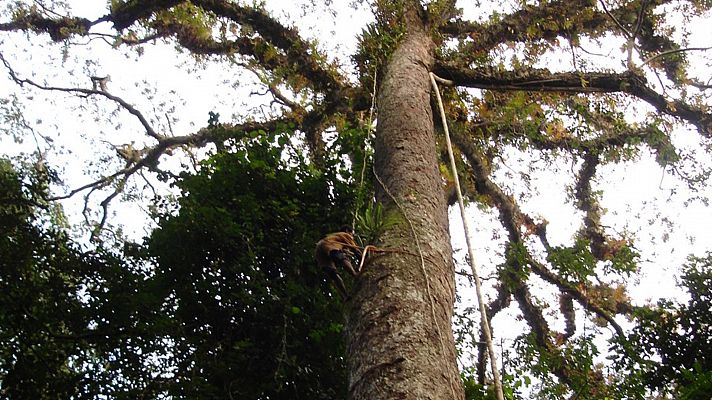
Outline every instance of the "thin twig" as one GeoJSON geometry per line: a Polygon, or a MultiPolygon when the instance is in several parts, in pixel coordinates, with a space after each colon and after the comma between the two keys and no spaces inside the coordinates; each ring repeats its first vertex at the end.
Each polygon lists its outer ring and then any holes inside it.
{"type": "Polygon", "coordinates": [[[630,32],[620,23],[616,17],[612,15],[605,4],[603,0],[599,0],[600,3],[604,11],[614,22],[621,31],[625,34],[626,38],[630,39],[632,36],[630,32]]]}
{"type": "Polygon", "coordinates": [[[47,86],[39,84],[29,79],[24,79],[19,77],[0,52],[0,59],[7,69],[11,78],[20,86],[27,84],[42,90],[49,91],[56,91],[68,93],[82,94],[86,96],[99,95],[104,97],[117,103],[137,118],[145,130],[147,134],[157,140],[161,140],[163,136],[155,132],[143,114],[130,104],[121,98],[103,90],[65,87],[47,86]]]}
{"type": "Polygon", "coordinates": [[[685,48],[668,50],[657,54],[647,59],[643,62],[643,66],[656,59],[667,55],[681,52],[694,51],[706,51],[712,49],[712,45],[708,47],[699,47],[685,48]]]}

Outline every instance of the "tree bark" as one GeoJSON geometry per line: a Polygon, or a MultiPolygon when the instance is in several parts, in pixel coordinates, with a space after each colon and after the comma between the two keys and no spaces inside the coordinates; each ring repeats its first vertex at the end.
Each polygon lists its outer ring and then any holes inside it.
{"type": "Polygon", "coordinates": [[[454,274],[446,206],[436,156],[436,145],[430,97],[429,71],[433,63],[435,46],[424,23],[412,9],[408,16],[408,33],[390,59],[379,90],[378,103],[378,121],[375,144],[375,164],[377,177],[387,188],[376,182],[378,201],[383,203],[387,214],[398,214],[400,223],[382,235],[378,246],[402,250],[398,252],[382,253],[370,259],[354,290],[347,317],[347,333],[349,361],[349,399],[463,399],[464,395],[458,372],[451,323],[455,295],[454,274]]]}

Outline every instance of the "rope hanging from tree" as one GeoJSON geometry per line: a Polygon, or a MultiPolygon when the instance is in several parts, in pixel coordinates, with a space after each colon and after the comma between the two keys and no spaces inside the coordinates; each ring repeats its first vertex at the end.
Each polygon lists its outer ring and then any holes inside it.
{"type": "Polygon", "coordinates": [[[504,400],[500,375],[498,369],[488,320],[481,288],[481,283],[476,266],[474,252],[471,242],[467,220],[465,216],[465,208],[450,137],[445,113],[439,89],[436,81],[436,77],[431,71],[430,76],[431,83],[436,95],[445,136],[450,162],[453,177],[465,235],[466,243],[468,248],[471,271],[474,278],[482,325],[488,350],[495,387],[495,392],[497,400],[504,400]]]}

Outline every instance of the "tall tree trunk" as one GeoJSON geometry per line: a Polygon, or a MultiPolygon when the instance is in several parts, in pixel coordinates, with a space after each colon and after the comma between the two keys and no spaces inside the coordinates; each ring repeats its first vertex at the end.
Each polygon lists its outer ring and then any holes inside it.
{"type": "Polygon", "coordinates": [[[387,189],[376,181],[378,200],[384,204],[387,212],[400,215],[401,223],[380,237],[380,246],[404,250],[400,252],[381,254],[371,259],[355,290],[348,316],[349,392],[350,399],[460,399],[464,397],[458,373],[451,325],[455,288],[447,214],[436,156],[436,146],[430,97],[429,69],[433,62],[434,44],[425,25],[414,10],[407,14],[408,33],[390,59],[378,95],[378,122],[375,145],[377,175],[387,189]]]}

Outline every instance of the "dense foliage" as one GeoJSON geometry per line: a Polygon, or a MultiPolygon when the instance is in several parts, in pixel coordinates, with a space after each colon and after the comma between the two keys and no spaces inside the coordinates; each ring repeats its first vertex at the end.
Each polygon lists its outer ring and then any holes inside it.
{"type": "Polygon", "coordinates": [[[42,193],[33,193],[7,162],[2,163],[2,267],[1,271],[2,350],[0,378],[3,397],[14,398],[136,398],[140,397],[213,398],[329,399],[345,397],[345,377],[341,306],[312,260],[314,243],[336,225],[350,222],[343,210],[351,207],[350,189],[336,176],[340,166],[333,162],[324,174],[288,156],[270,143],[279,138],[272,135],[235,144],[234,150],[209,158],[197,175],[184,175],[177,184],[182,193],[177,202],[165,200],[157,217],[158,227],[144,245],[128,243],[121,258],[105,251],[84,252],[50,222],[40,222],[42,193]]]}
{"type": "Polygon", "coordinates": [[[708,253],[705,257],[690,257],[689,262],[682,267],[679,285],[685,289],[689,298],[686,304],[670,300],[661,300],[657,305],[638,309],[635,315],[637,326],[629,337],[639,356],[633,365],[626,365],[625,371],[631,371],[629,379],[642,385],[678,399],[695,400],[707,400],[712,392],[712,318],[712,254],[708,253]]]}
{"type": "Polygon", "coordinates": [[[0,315],[0,392],[4,398],[32,398],[36,399],[90,397],[111,391],[110,387],[117,383],[109,368],[104,368],[98,360],[110,361],[109,352],[122,347],[122,352],[130,350],[125,335],[127,328],[133,324],[125,313],[133,308],[132,288],[140,278],[131,266],[104,252],[85,252],[51,221],[45,200],[46,177],[42,174],[18,173],[6,159],[0,162],[0,315]]]}
{"type": "Polygon", "coordinates": [[[329,399],[345,397],[345,371],[340,301],[331,295],[322,272],[316,268],[313,258],[314,245],[322,235],[350,220],[343,210],[350,207],[349,188],[337,178],[334,164],[323,173],[296,159],[271,143],[286,138],[284,133],[276,137],[267,135],[237,143],[234,150],[210,157],[195,176],[184,176],[178,185],[182,194],[177,204],[166,204],[158,220],[159,226],[147,241],[147,252],[155,262],[154,293],[162,299],[161,312],[171,316],[166,332],[171,351],[163,355],[172,361],[176,374],[171,395],[192,398],[216,398],[329,399]]]}

